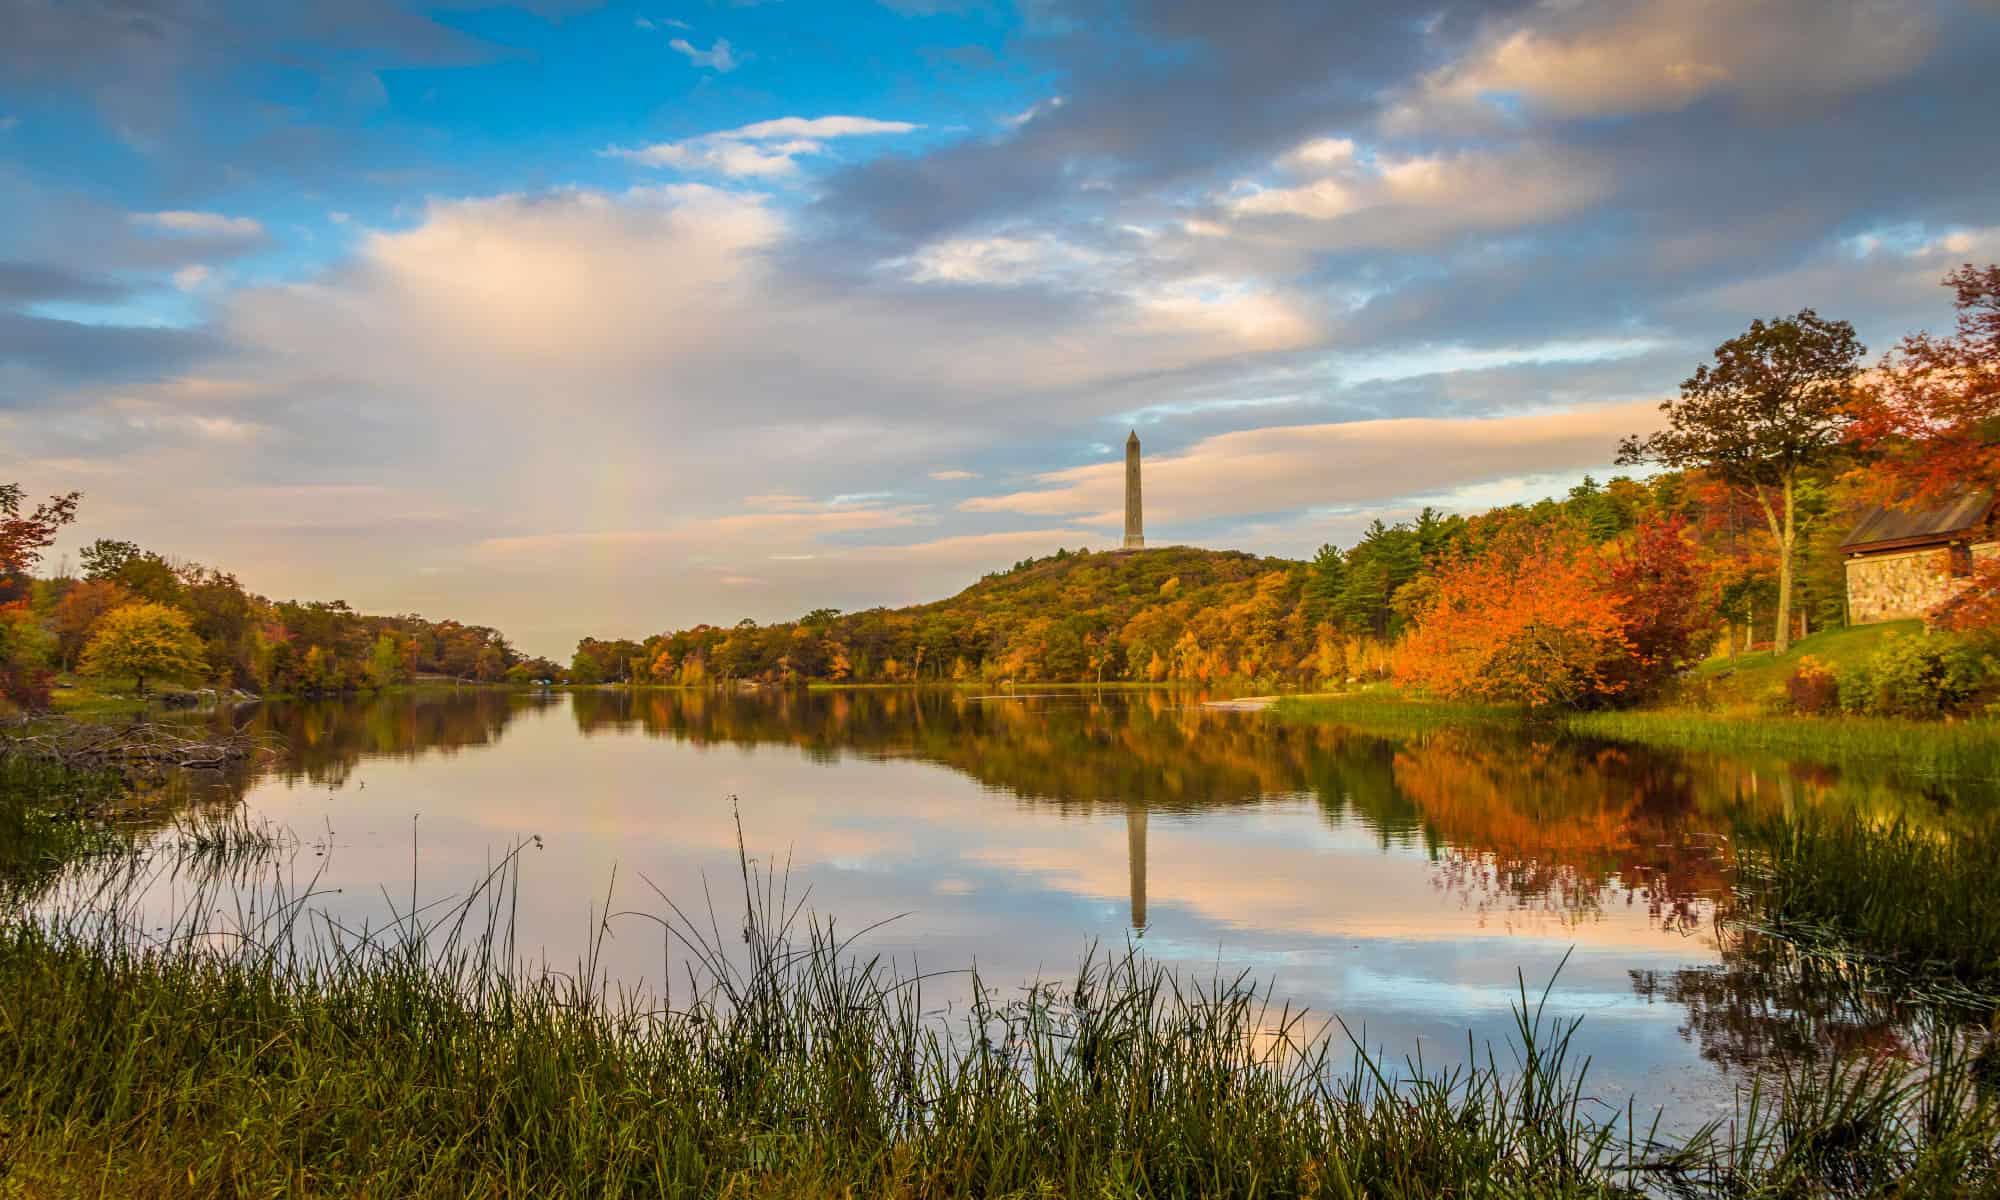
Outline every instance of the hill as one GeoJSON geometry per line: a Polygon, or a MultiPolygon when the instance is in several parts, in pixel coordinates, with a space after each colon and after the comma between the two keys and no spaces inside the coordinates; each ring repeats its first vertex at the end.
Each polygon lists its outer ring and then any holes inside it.
{"type": "Polygon", "coordinates": [[[819,610],[792,622],[761,626],[746,621],[733,628],[702,626],[637,642],[585,640],[572,670],[584,679],[632,679],[692,683],[716,677],[772,681],[909,682],[921,680],[1056,681],[1268,679],[1300,675],[1315,648],[1301,604],[1309,565],[1291,560],[1179,546],[1135,551],[1062,551],[987,576],[951,598],[911,607],[847,613],[819,610]]]}

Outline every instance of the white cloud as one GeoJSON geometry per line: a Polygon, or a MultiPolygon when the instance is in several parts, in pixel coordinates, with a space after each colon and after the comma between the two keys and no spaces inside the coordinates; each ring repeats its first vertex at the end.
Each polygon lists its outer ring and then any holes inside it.
{"type": "Polygon", "coordinates": [[[1571,213],[1609,194],[1615,182],[1609,170],[1579,153],[1537,146],[1426,155],[1360,155],[1352,141],[1316,138],[1279,157],[1273,168],[1294,182],[1268,184],[1244,180],[1222,202],[1222,214],[1236,223],[1217,220],[1189,232],[1207,236],[1244,234],[1253,222],[1294,221],[1287,239],[1322,247],[1420,244],[1466,230],[1515,228],[1571,213]]]}
{"type": "Polygon", "coordinates": [[[823,154],[826,140],[844,137],[907,133],[922,127],[911,123],[850,116],[833,116],[817,118],[785,117],[673,142],[663,142],[635,148],[610,147],[600,153],[650,167],[666,167],[688,172],[706,172],[741,178],[780,178],[794,173],[798,156],[823,154]]]}
{"type": "Polygon", "coordinates": [[[13,115],[0,115],[0,133],[7,133],[20,125],[20,117],[13,115]]]}
{"type": "Polygon", "coordinates": [[[266,233],[261,223],[251,218],[229,216],[207,212],[181,210],[132,214],[132,220],[138,224],[172,234],[248,240],[261,239],[266,233]]]}
{"type": "Polygon", "coordinates": [[[213,279],[214,273],[209,266],[195,264],[178,269],[172,276],[176,288],[184,292],[192,292],[197,291],[213,279]]]}
{"type": "Polygon", "coordinates": [[[670,48],[686,57],[694,65],[711,69],[721,73],[732,72],[740,63],[740,59],[736,58],[727,39],[717,38],[710,49],[705,51],[698,48],[685,39],[675,38],[669,42],[670,48]]]}
{"type": "Polygon", "coordinates": [[[709,136],[742,140],[785,138],[831,139],[842,137],[908,133],[923,128],[919,124],[853,116],[836,115],[814,118],[784,117],[754,123],[709,136]]]}
{"type": "Polygon", "coordinates": [[[956,482],[976,479],[980,477],[978,473],[961,469],[943,469],[929,472],[929,479],[944,482],[956,482]]]}
{"type": "Polygon", "coordinates": [[[647,31],[655,31],[663,29],[691,30],[692,26],[688,22],[673,18],[649,18],[641,16],[635,19],[635,27],[647,31]]]}
{"type": "Polygon", "coordinates": [[[1009,128],[1018,128],[1034,120],[1047,115],[1063,107],[1066,103],[1066,97],[1058,95],[1036,103],[1028,108],[1017,113],[1000,117],[1000,124],[1009,128]]]}

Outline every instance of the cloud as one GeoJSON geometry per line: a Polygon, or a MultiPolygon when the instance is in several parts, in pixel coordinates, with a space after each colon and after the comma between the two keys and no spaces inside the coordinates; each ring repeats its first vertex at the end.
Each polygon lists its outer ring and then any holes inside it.
{"type": "Polygon", "coordinates": [[[642,16],[635,19],[635,27],[642,30],[653,31],[664,29],[673,29],[686,31],[694,28],[688,22],[674,18],[649,18],[642,16]]]}
{"type": "Polygon", "coordinates": [[[1193,230],[1203,236],[1276,236],[1290,243],[1328,248],[1414,246],[1469,230],[1514,229],[1566,216],[1610,195],[1614,181],[1608,168],[1576,152],[1540,147],[1401,156],[1388,154],[1359,157],[1353,141],[1316,137],[1286,152],[1272,166],[1293,180],[1272,186],[1242,181],[1218,204],[1221,210],[1193,230]]]}
{"type": "Polygon", "coordinates": [[[734,70],[741,62],[733,53],[731,45],[727,39],[717,38],[709,50],[704,51],[682,38],[675,38],[668,43],[671,49],[689,59],[692,64],[722,73],[728,73],[734,70]]]}
{"type": "Polygon", "coordinates": [[[265,235],[264,227],[255,219],[196,211],[163,211],[134,214],[132,218],[135,223],[171,234],[238,240],[261,240],[265,235]]]}
{"type": "Polygon", "coordinates": [[[1710,94],[1728,92],[1764,105],[1864,88],[1916,70],[1930,53],[1938,32],[1928,0],[1770,0],[1748,5],[1729,0],[1626,0],[1620,3],[1581,5],[1543,3],[1494,26],[1461,59],[1426,76],[1411,101],[1389,115],[1391,126],[1416,126],[1521,104],[1561,118],[1681,109],[1710,94]]]}
{"type": "Polygon", "coordinates": [[[956,482],[976,479],[980,477],[978,473],[960,469],[943,469],[929,472],[928,477],[933,480],[944,482],[956,482]]]}
{"type": "Polygon", "coordinates": [[[664,142],[636,148],[610,147],[600,153],[646,166],[672,168],[686,172],[706,172],[741,178],[782,178],[796,172],[798,156],[822,154],[827,140],[845,137],[906,133],[922,128],[916,124],[850,116],[832,116],[816,118],[785,117],[673,142],[664,142]]]}
{"type": "Polygon", "coordinates": [[[108,302],[124,297],[128,289],[119,285],[80,274],[66,267],[28,261],[0,261],[0,305],[56,301],[108,302]]]}
{"type": "MultiPolygon", "coordinates": [[[[1611,463],[1619,437],[1652,428],[1657,420],[1656,403],[1644,402],[1479,420],[1408,418],[1243,430],[1204,438],[1182,453],[1149,458],[1145,464],[1148,525],[1152,527],[1303,509],[1374,505],[1534,471],[1598,467],[1611,463]]],[[[1103,527],[1122,521],[1123,463],[1111,461],[1040,474],[1040,488],[966,500],[958,506],[966,512],[1006,512],[1072,519],[1103,527]]]]}
{"type": "Polygon", "coordinates": [[[0,115],[0,133],[6,133],[20,126],[20,117],[13,115],[0,115]]]}
{"type": "Polygon", "coordinates": [[[172,278],[175,285],[180,291],[192,293],[199,290],[213,280],[214,274],[212,269],[204,265],[197,264],[181,268],[175,272],[172,278]]]}

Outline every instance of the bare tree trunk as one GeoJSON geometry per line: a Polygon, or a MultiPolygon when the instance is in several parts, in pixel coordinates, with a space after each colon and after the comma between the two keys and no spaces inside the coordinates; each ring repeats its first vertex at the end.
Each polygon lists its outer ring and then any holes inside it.
{"type": "Polygon", "coordinates": [[[1783,487],[1783,524],[1779,544],[1779,584],[1774,654],[1781,655],[1787,651],[1790,643],[1795,541],[1796,537],[1794,481],[1788,473],[1783,487]]]}

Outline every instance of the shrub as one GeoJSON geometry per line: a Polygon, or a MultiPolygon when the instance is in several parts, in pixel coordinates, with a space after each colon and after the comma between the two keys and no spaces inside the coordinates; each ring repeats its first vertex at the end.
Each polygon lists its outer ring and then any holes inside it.
{"type": "Polygon", "coordinates": [[[1792,675],[1787,679],[1785,687],[1787,704],[1792,712],[1807,715],[1826,715],[1840,707],[1839,682],[1833,671],[1817,659],[1809,655],[1802,657],[1792,675]]]}
{"type": "Polygon", "coordinates": [[[1881,716],[1936,717],[1959,709],[1978,692],[1987,670],[1977,654],[1963,643],[1936,638],[1893,637],[1862,668],[1839,681],[1840,707],[1851,713],[1881,716]]]}

